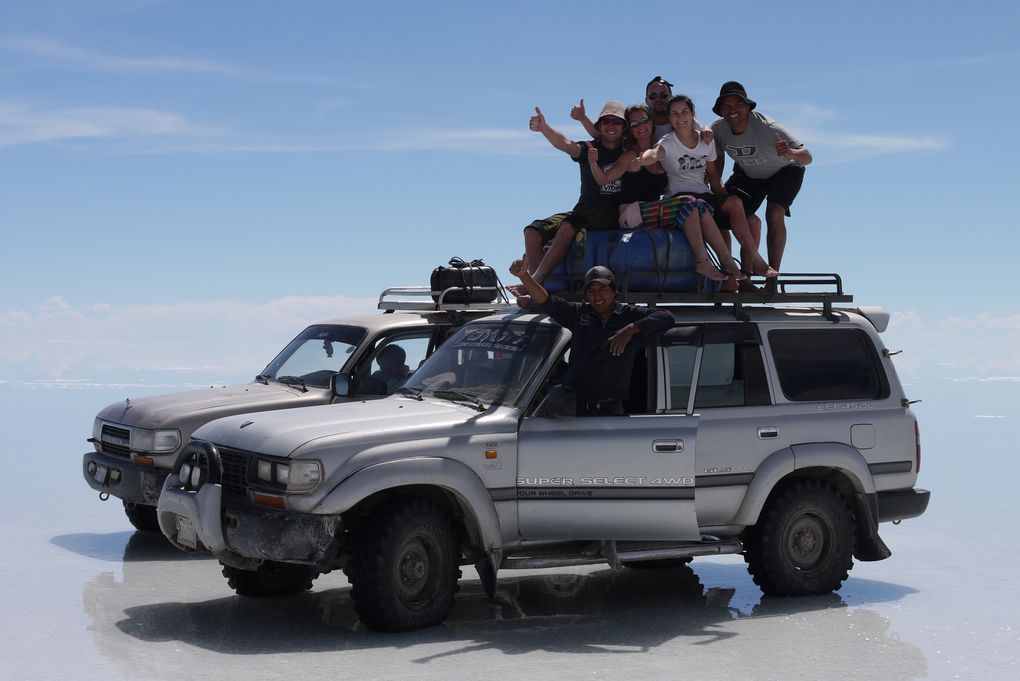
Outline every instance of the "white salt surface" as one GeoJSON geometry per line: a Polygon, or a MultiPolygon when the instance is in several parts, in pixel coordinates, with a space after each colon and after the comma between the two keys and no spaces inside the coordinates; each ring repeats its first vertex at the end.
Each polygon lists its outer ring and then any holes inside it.
{"type": "Polygon", "coordinates": [[[81,478],[81,458],[96,410],[127,395],[95,387],[66,389],[0,384],[3,541],[0,608],[5,622],[0,671],[3,679],[274,679],[285,678],[380,679],[721,679],[1020,679],[1017,581],[1020,459],[1020,383],[914,381],[909,389],[922,425],[923,461],[920,485],[934,491],[928,514],[897,526],[883,524],[881,534],[895,555],[880,563],[856,563],[845,586],[832,596],[801,599],[764,599],[737,557],[695,560],[692,569],[613,572],[603,567],[538,571],[502,571],[496,601],[486,600],[475,574],[466,568],[454,611],[444,625],[406,634],[385,635],[363,630],[352,610],[347,583],[339,573],[322,576],[308,594],[264,601],[234,597],[214,560],[177,553],[159,537],[132,532],[116,500],[102,503],[81,478]]]}

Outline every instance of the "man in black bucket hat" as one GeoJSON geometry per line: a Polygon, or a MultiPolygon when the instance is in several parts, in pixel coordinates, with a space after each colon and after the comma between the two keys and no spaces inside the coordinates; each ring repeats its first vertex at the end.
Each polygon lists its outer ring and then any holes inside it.
{"type": "Polygon", "coordinates": [[[769,265],[779,271],[787,239],[786,217],[790,216],[790,208],[802,185],[805,167],[813,160],[811,154],[805,146],[787,130],[773,119],[755,111],[757,103],[748,97],[745,88],[737,81],[728,81],[722,85],[719,95],[712,109],[721,118],[712,124],[717,152],[716,166],[721,177],[725,162],[724,152],[734,160],[734,172],[725,185],[728,192],[741,197],[748,215],[753,214],[766,200],[767,248],[769,265]]]}

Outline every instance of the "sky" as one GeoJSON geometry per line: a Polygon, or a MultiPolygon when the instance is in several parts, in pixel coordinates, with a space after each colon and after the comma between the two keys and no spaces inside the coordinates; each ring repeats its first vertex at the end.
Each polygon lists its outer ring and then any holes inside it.
{"type": "Polygon", "coordinates": [[[571,208],[578,195],[577,167],[526,125],[538,105],[552,126],[579,140],[584,133],[567,115],[581,97],[593,113],[608,99],[640,102],[646,81],[661,74],[694,99],[701,122],[712,122],[711,106],[723,81],[740,80],[759,107],[803,140],[815,157],[793,208],[784,271],[840,273],[856,304],[885,307],[894,315],[886,338],[904,375],[980,381],[1020,381],[1020,312],[1013,259],[1020,243],[1012,199],[1020,182],[1018,137],[1009,130],[1018,104],[1020,6],[1005,1],[939,5],[917,2],[644,3],[640,14],[634,5],[597,2],[180,2],[153,0],[0,0],[0,382],[161,387],[250,377],[309,322],[373,309],[379,292],[388,286],[425,284],[432,269],[453,256],[484,259],[502,272],[522,250],[521,228],[533,219],[571,208]]]}

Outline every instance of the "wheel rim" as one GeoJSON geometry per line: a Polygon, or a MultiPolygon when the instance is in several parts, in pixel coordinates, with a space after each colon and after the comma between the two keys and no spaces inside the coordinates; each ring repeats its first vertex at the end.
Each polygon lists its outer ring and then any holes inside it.
{"type": "Polygon", "coordinates": [[[432,601],[437,587],[438,547],[426,537],[416,536],[408,539],[401,547],[395,567],[395,579],[398,598],[407,607],[417,609],[432,601]]]}
{"type": "Polygon", "coordinates": [[[818,566],[828,555],[832,541],[833,530],[829,524],[820,516],[812,514],[804,514],[799,516],[791,523],[786,542],[787,554],[795,568],[804,571],[810,570],[818,566]]]}

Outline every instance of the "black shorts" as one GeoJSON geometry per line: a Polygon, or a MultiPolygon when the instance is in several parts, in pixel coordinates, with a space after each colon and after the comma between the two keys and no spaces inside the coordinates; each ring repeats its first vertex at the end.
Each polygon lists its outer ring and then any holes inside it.
{"type": "Polygon", "coordinates": [[[535,220],[524,228],[527,229],[534,229],[542,235],[543,243],[548,243],[555,235],[561,223],[565,221],[570,223],[577,230],[584,228],[595,230],[618,229],[618,208],[612,204],[578,203],[570,213],[559,213],[544,219],[535,220]]]}
{"type": "Polygon", "coordinates": [[[797,165],[789,165],[781,169],[768,178],[758,179],[748,177],[738,165],[725,185],[728,193],[739,196],[743,202],[748,215],[755,213],[765,200],[780,205],[784,208],[786,216],[791,216],[790,207],[800,190],[804,177],[805,167],[797,165]]]}

